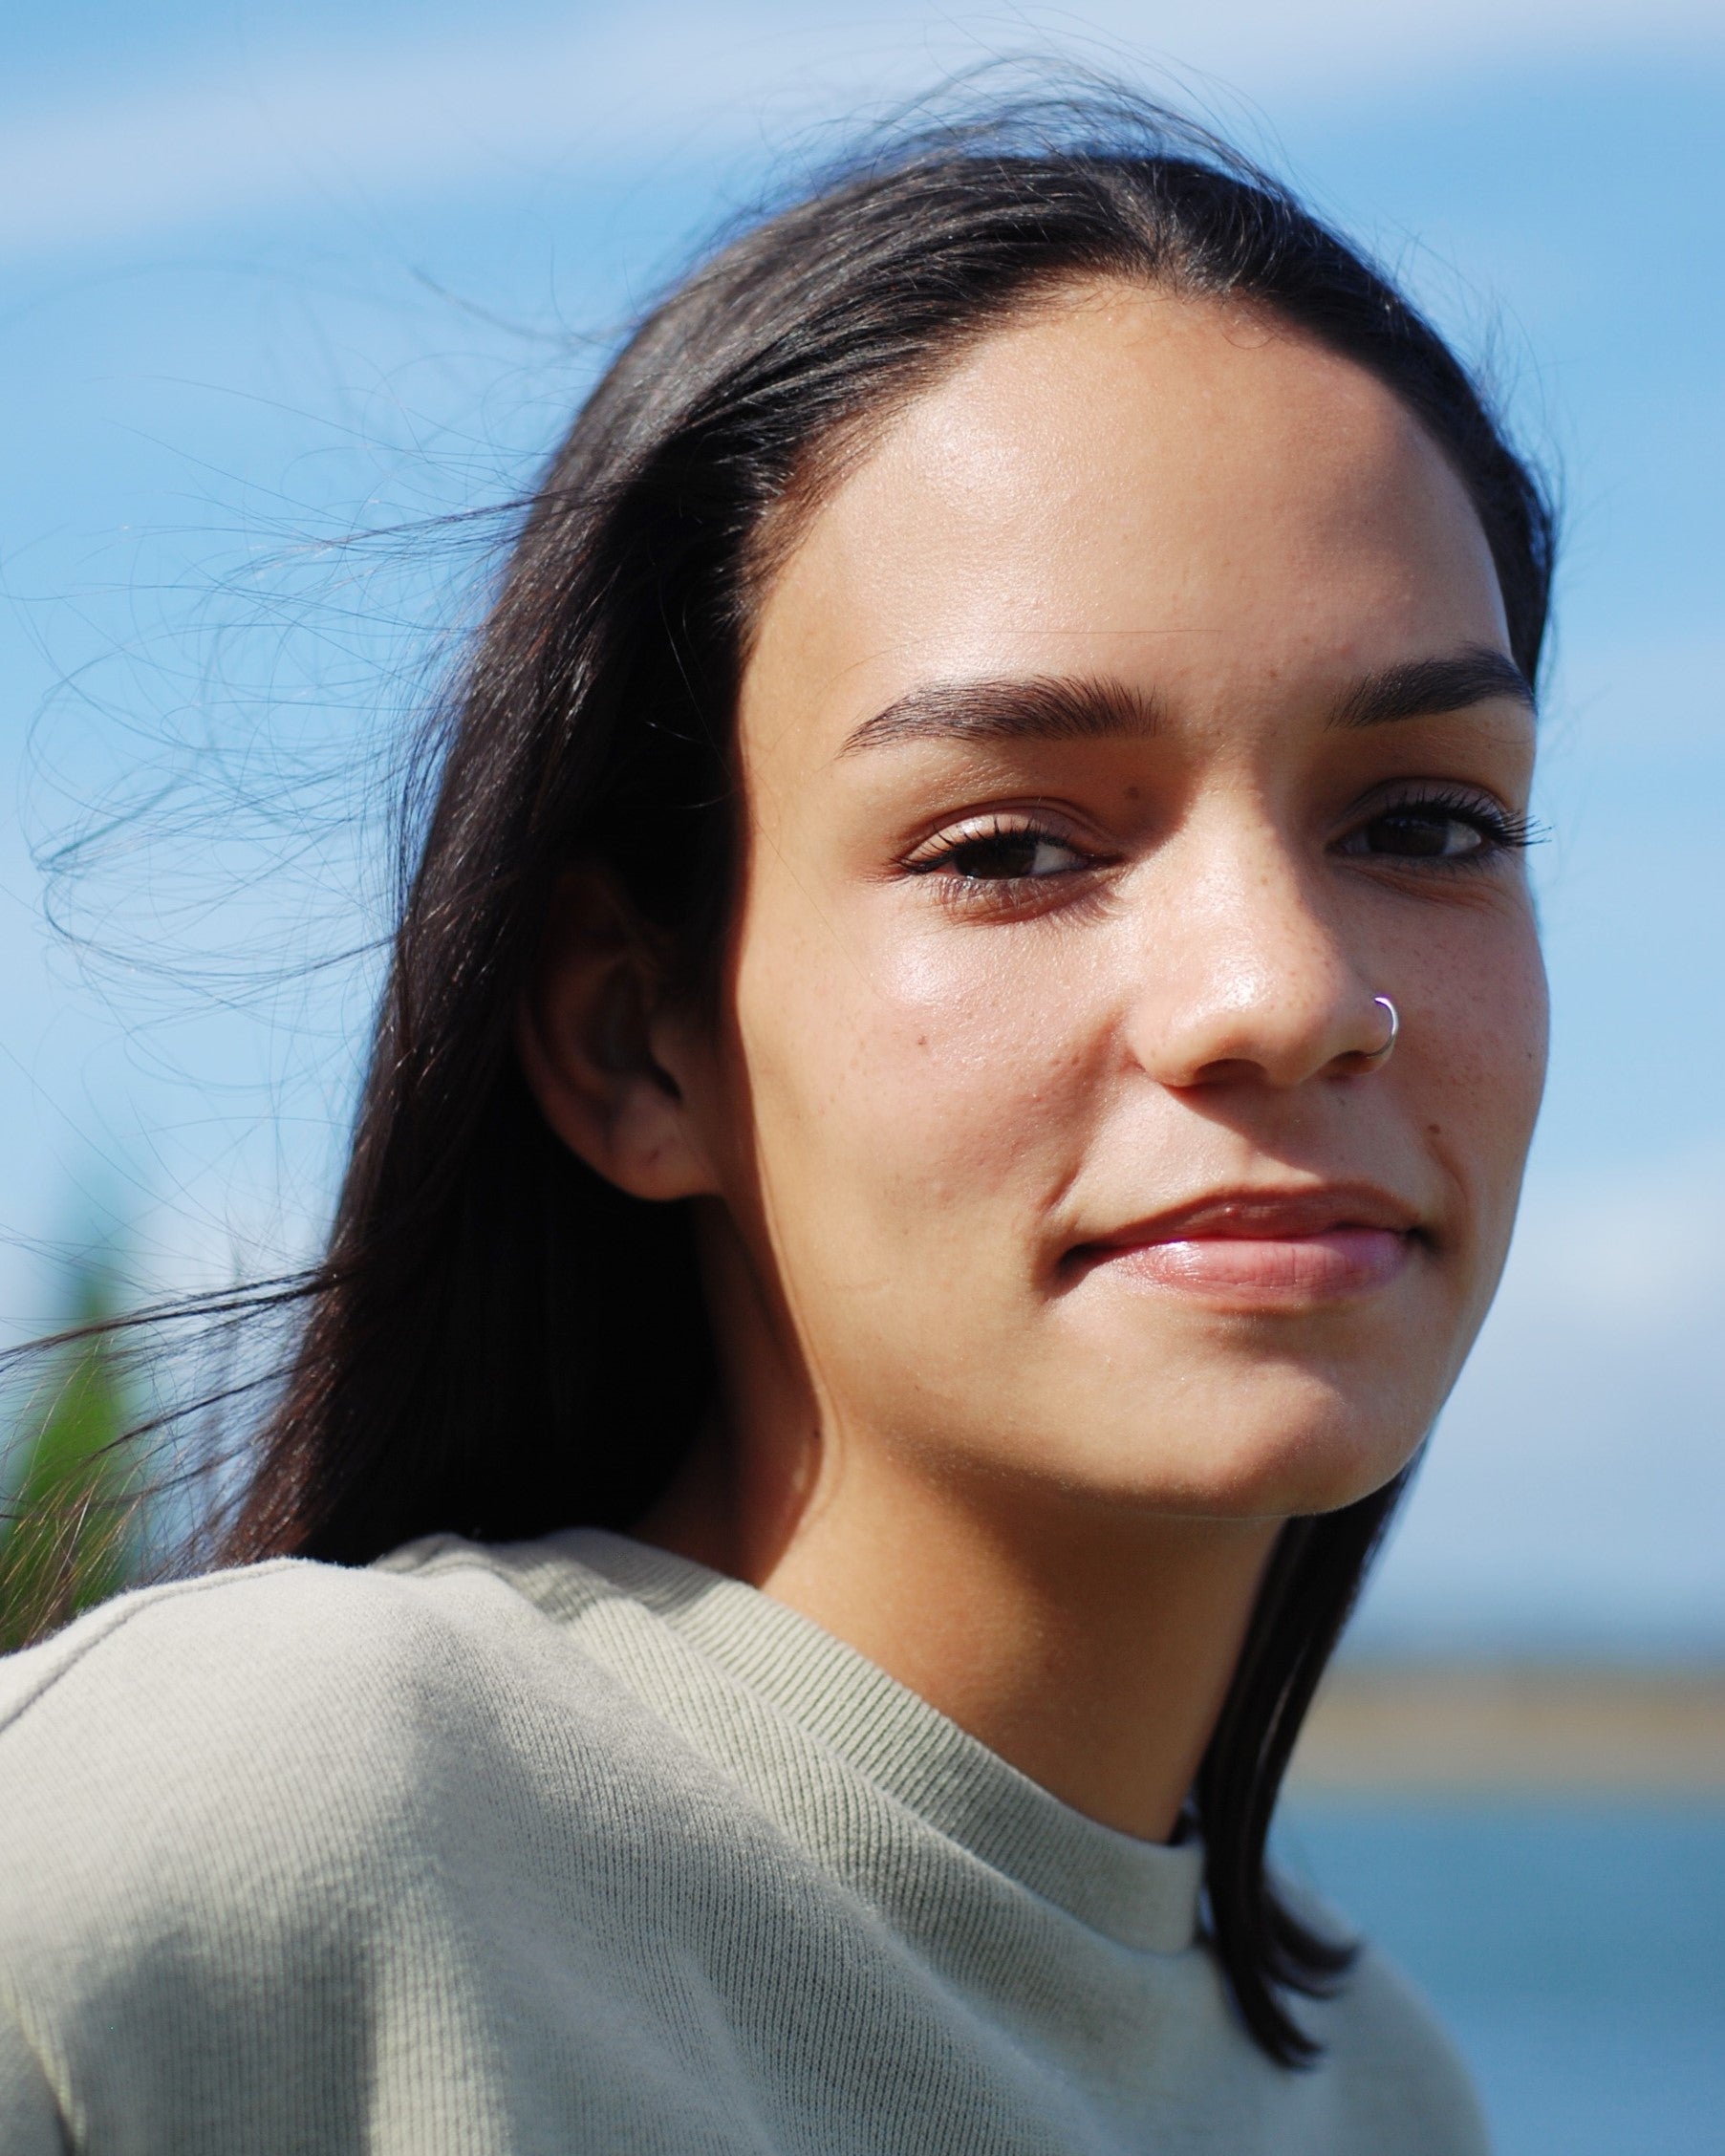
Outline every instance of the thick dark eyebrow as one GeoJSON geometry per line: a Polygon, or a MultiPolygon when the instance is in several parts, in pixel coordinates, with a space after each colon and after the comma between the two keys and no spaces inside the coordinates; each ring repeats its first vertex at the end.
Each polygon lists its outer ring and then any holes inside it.
{"type": "Polygon", "coordinates": [[[1070,741],[1150,734],[1156,730],[1158,716],[1153,701],[1126,685],[1098,679],[1040,678],[938,681],[915,688],[856,726],[839,753],[845,756],[880,745],[917,741],[1070,741]]]}
{"type": "Polygon", "coordinates": [[[1329,724],[1342,729],[1365,728],[1414,718],[1433,717],[1459,711],[1491,700],[1510,698],[1533,712],[1537,705],[1532,685],[1516,662],[1487,646],[1469,646],[1454,654],[1394,664],[1371,674],[1357,682],[1331,715],[1329,724]]]}

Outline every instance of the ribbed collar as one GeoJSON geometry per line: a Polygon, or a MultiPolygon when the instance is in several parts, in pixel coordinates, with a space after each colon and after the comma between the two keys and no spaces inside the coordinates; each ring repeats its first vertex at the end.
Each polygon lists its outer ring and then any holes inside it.
{"type": "Polygon", "coordinates": [[[1195,1937],[1204,1853],[1195,1841],[1173,1846],[1146,1843],[1092,1821],[1049,1794],[870,1661],[809,1619],[746,1585],[687,1560],[606,1531],[585,1527],[549,1538],[550,1545],[648,1610],[694,1649],[827,1748],[854,1772],[976,1857],[1102,1934],[1129,1947],[1163,1952],[1181,1951],[1195,1937]]]}

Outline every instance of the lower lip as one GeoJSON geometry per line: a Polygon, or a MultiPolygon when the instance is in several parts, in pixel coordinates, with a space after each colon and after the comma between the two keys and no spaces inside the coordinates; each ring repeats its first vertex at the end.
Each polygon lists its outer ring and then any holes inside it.
{"type": "Polygon", "coordinates": [[[1334,1301],[1368,1294],[1392,1282],[1409,1261],[1409,1238],[1391,1231],[1342,1227],[1296,1238],[1205,1237],[1096,1249],[1088,1254],[1092,1262],[1173,1288],[1247,1300],[1301,1304],[1334,1301]]]}

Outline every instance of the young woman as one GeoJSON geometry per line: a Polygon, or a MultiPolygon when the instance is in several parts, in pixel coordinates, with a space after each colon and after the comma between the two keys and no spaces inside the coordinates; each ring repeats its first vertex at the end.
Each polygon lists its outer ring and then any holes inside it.
{"type": "Polygon", "coordinates": [[[223,1570],[111,1602],[0,1673],[0,2152],[208,2151],[1252,2151],[1457,2156],[1482,2140],[1460,2069],[1395,1975],[1265,1871],[1265,1832],[1300,1721],[1401,1484],[1479,1326],[1502,1262],[1543,1069],[1543,982],[1522,863],[1551,527],[1539,491],[1436,334],[1354,252],[1261,175],[1171,126],[1110,112],[954,134],[880,159],[725,246],[646,319],[586,405],[536,492],[447,719],[341,1203],[223,1570]]]}

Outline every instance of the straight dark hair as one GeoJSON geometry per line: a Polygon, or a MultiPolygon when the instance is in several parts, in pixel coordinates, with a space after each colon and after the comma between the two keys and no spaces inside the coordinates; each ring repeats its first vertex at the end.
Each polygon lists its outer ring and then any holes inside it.
{"type": "MultiPolygon", "coordinates": [[[[1495,559],[1516,661],[1537,674],[1553,550],[1550,508],[1462,364],[1389,281],[1273,179],[1191,123],[1123,95],[1015,102],[872,152],[725,243],[644,317],[588,400],[531,496],[484,624],[433,722],[434,783],[414,849],[348,1169],[325,1259],[284,1291],[301,1311],[297,1336],[218,1555],[232,1563],[289,1554],[356,1565],[434,1530],[507,1542],[587,1521],[627,1530],[667,1484],[712,1398],[716,1368],[686,1205],[639,1202],[605,1183],[553,1137],[528,1094],[511,1039],[557,879],[575,863],[601,865],[680,955],[692,994],[712,983],[727,919],[734,825],[730,721],[755,602],[775,563],[845,456],[991,325],[1084,278],[1122,278],[1268,313],[1365,368],[1416,415],[1470,493],[1495,559]]],[[[1266,1870],[1265,1836],[1299,1728],[1406,1477],[1357,1503],[1283,1532],[1190,1807],[1205,1845],[1208,1933],[1246,2027],[1268,2055],[1290,2065],[1314,2054],[1285,1994],[1321,1995],[1341,1980],[1351,1954],[1297,1917],[1266,1870]]]]}

